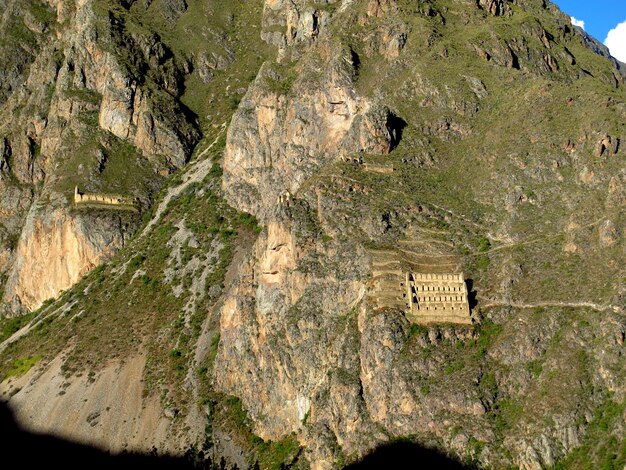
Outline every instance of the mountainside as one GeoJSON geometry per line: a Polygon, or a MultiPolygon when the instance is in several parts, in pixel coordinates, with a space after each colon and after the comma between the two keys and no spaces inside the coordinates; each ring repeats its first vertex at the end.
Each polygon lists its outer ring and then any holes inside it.
{"type": "Polygon", "coordinates": [[[0,322],[0,392],[25,427],[108,449],[181,454],[241,468],[339,468],[357,461],[385,442],[409,442],[437,450],[469,466],[484,468],[620,468],[626,464],[626,263],[626,88],[624,67],[549,2],[542,0],[148,0],[116,2],[110,0],[0,0],[0,116],[0,270],[5,316],[0,322]],[[404,310],[400,284],[413,271],[435,276],[464,273],[472,316],[464,324],[448,317],[421,323],[404,310]]]}

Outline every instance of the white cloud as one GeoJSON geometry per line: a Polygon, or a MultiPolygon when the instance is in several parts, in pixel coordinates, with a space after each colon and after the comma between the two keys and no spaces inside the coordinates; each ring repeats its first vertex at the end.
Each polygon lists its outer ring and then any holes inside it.
{"type": "Polygon", "coordinates": [[[604,43],[609,49],[612,56],[621,61],[626,63],[626,20],[625,22],[620,23],[614,28],[609,31],[604,43]]]}
{"type": "Polygon", "coordinates": [[[572,25],[577,26],[583,29],[585,28],[585,24],[584,20],[579,20],[574,17],[571,17],[571,21],[572,25]]]}

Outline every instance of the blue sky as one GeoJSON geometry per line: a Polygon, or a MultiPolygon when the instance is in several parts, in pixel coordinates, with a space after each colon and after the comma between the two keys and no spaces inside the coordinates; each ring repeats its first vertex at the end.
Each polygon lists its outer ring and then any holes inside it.
{"type": "Polygon", "coordinates": [[[626,0],[552,0],[552,2],[558,5],[561,10],[580,21],[584,21],[584,29],[590,34],[600,41],[608,45],[612,55],[623,61],[626,61],[626,0]],[[614,30],[607,41],[607,36],[611,30],[614,30]]]}
{"type": "Polygon", "coordinates": [[[585,22],[585,30],[599,40],[604,41],[609,30],[613,28],[619,23],[626,21],[626,0],[552,0],[552,2],[558,5],[561,10],[577,19],[585,22]]]}

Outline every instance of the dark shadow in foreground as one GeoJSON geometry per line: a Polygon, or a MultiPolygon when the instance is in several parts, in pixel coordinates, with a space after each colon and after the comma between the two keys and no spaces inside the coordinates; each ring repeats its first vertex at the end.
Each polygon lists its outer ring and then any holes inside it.
{"type": "Polygon", "coordinates": [[[196,455],[189,454],[185,457],[174,457],[157,455],[155,450],[152,454],[125,453],[113,455],[91,446],[74,443],[50,435],[38,434],[23,430],[18,426],[10,409],[5,402],[0,401],[0,439],[5,456],[17,459],[20,468],[29,469],[47,468],[52,469],[113,469],[118,470],[131,469],[136,470],[144,468],[155,469],[178,469],[211,468],[210,461],[204,461],[199,465],[194,463],[196,455]]]}
{"type": "Polygon", "coordinates": [[[435,450],[426,448],[411,442],[399,442],[386,444],[378,448],[358,462],[345,467],[345,469],[352,470],[375,469],[403,469],[446,470],[468,470],[471,468],[435,450]]]}
{"type": "MultiPolygon", "coordinates": [[[[74,443],[57,437],[25,431],[18,426],[10,409],[5,402],[0,401],[0,441],[7,456],[13,456],[19,460],[21,468],[28,469],[51,468],[61,468],[65,470],[81,469],[134,470],[145,468],[161,470],[188,469],[223,469],[229,468],[224,461],[211,465],[211,461],[200,453],[189,452],[183,457],[160,456],[155,451],[150,454],[126,453],[114,455],[90,446],[74,443]]],[[[383,445],[358,462],[345,468],[352,470],[371,469],[410,469],[465,470],[470,468],[434,450],[424,448],[408,441],[383,445]]]]}

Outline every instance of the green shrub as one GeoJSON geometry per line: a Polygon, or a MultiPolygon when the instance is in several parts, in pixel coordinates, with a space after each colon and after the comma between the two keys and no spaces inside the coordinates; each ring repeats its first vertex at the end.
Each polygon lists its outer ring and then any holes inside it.
{"type": "Polygon", "coordinates": [[[483,236],[479,239],[479,250],[480,252],[484,252],[488,251],[491,247],[491,243],[488,238],[487,238],[483,236]]]}
{"type": "Polygon", "coordinates": [[[257,436],[253,435],[250,439],[252,445],[256,448],[257,462],[260,468],[271,470],[279,470],[287,467],[297,455],[300,449],[300,446],[294,432],[291,435],[279,441],[264,441],[257,436]]]}
{"type": "Polygon", "coordinates": [[[248,213],[243,212],[239,214],[239,221],[240,225],[247,228],[251,230],[255,233],[260,233],[262,229],[258,224],[258,221],[255,216],[248,213]]]}
{"type": "Polygon", "coordinates": [[[486,270],[489,266],[490,264],[490,260],[488,256],[484,255],[478,255],[475,260],[475,265],[477,269],[482,271],[486,270]]]}
{"type": "Polygon", "coordinates": [[[452,361],[447,363],[444,369],[444,373],[447,375],[455,374],[454,373],[464,369],[465,365],[463,361],[462,361],[456,360],[458,361],[452,361]]]}

